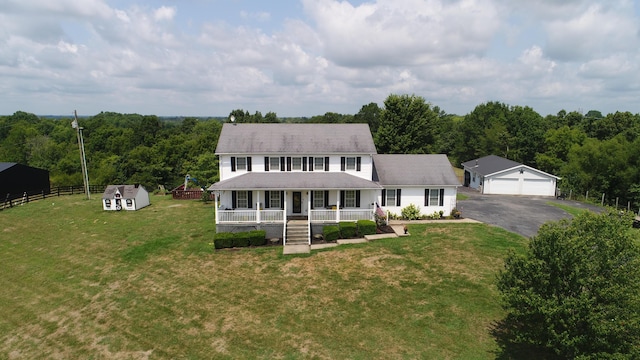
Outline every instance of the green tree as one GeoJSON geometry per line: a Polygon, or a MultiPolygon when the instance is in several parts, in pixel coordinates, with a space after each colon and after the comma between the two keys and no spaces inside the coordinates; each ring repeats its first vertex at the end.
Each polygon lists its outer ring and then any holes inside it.
{"type": "Polygon", "coordinates": [[[354,119],[353,119],[355,123],[368,123],[371,133],[374,134],[378,131],[379,124],[382,111],[377,103],[372,102],[363,106],[358,113],[354,115],[354,119]]]}
{"type": "Polygon", "coordinates": [[[586,212],[571,220],[563,220],[543,225],[537,235],[531,239],[529,246],[524,254],[511,253],[506,259],[505,268],[498,275],[497,283],[507,315],[497,326],[494,333],[506,356],[515,358],[604,359],[640,358],[640,249],[638,245],[638,232],[631,228],[631,216],[609,212],[601,214],[586,212]]]}
{"type": "Polygon", "coordinates": [[[375,144],[378,152],[384,154],[430,153],[434,143],[434,125],[438,119],[438,114],[424,98],[414,95],[397,95],[393,94],[388,96],[384,103],[384,108],[380,117],[379,127],[374,137],[375,144]]]}

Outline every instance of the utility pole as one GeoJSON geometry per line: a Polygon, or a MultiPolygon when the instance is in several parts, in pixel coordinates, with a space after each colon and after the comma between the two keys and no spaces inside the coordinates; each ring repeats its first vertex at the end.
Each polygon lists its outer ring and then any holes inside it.
{"type": "Polygon", "coordinates": [[[81,163],[83,176],[83,181],[86,195],[88,200],[90,199],[90,195],[88,174],[86,162],[86,156],[84,148],[84,144],[82,132],[83,128],[78,125],[77,111],[74,109],[74,120],[71,124],[73,128],[77,130],[78,145],[79,145],[81,163]]]}

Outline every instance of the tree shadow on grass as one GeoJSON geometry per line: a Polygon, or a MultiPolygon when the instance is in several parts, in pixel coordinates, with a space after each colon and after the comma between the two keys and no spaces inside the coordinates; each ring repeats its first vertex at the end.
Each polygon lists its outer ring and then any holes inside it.
{"type": "Polygon", "coordinates": [[[522,327],[522,324],[519,324],[508,316],[499,321],[493,323],[491,327],[490,332],[498,344],[499,348],[495,353],[495,358],[499,360],[559,360],[563,359],[549,350],[541,346],[520,341],[517,338],[518,329],[522,327]]]}

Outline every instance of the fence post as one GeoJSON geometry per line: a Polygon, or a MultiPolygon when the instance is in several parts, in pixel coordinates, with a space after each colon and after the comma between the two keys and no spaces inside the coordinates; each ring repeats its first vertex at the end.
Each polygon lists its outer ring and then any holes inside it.
{"type": "Polygon", "coordinates": [[[588,201],[588,196],[589,192],[587,189],[585,197],[585,201],[588,201]]]}
{"type": "Polygon", "coordinates": [[[572,194],[572,189],[570,189],[569,198],[569,200],[571,200],[572,194]]]}
{"type": "Polygon", "coordinates": [[[616,197],[616,209],[618,209],[619,199],[620,198],[616,197]]]}
{"type": "Polygon", "coordinates": [[[604,206],[605,194],[604,192],[602,195],[601,206],[604,206]]]}

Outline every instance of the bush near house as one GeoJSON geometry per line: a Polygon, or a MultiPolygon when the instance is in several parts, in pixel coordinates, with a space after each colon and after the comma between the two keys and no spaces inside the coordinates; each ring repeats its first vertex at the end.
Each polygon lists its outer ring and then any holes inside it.
{"type": "Polygon", "coordinates": [[[233,233],[229,232],[216,233],[214,241],[214,247],[218,249],[236,247],[261,246],[266,244],[266,231],[262,230],[251,230],[253,231],[233,233]]]}
{"type": "Polygon", "coordinates": [[[327,225],[323,227],[323,237],[325,241],[335,241],[340,238],[340,229],[338,225],[327,225]]]}
{"type": "Polygon", "coordinates": [[[420,219],[421,216],[419,208],[413,204],[410,204],[401,210],[401,215],[403,219],[409,220],[413,220],[420,219]]]}
{"type": "Polygon", "coordinates": [[[362,236],[376,234],[376,222],[369,220],[360,220],[357,222],[358,234],[362,236]]]}
{"type": "Polygon", "coordinates": [[[357,224],[354,222],[340,222],[339,226],[340,228],[340,232],[341,238],[353,238],[357,236],[357,224]]]}

